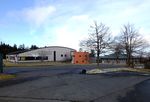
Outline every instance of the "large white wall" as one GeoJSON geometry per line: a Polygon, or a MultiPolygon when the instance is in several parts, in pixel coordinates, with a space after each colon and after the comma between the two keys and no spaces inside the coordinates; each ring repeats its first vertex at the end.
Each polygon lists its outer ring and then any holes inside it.
{"type": "Polygon", "coordinates": [[[34,50],[33,50],[26,52],[18,54],[18,57],[27,56],[31,56],[35,57],[42,56],[48,56],[48,61],[54,61],[54,50],[56,53],[56,61],[64,61],[70,59],[71,59],[71,52],[76,50],[69,48],[65,47],[53,46],[52,47],[42,48],[34,50]],[[62,55],[64,56],[61,56],[62,55]]]}

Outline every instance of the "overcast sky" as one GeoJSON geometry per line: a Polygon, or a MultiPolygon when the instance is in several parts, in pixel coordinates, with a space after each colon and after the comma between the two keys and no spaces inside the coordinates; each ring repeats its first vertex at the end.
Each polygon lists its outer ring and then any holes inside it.
{"type": "Polygon", "coordinates": [[[16,44],[18,45],[23,44],[30,47],[33,43],[34,44],[40,47],[49,46],[64,46],[74,48],[78,50],[79,48],[79,41],[87,37],[89,28],[93,24],[93,20],[96,20],[98,22],[102,22],[110,27],[113,36],[119,34],[121,26],[124,24],[130,23],[134,24],[141,34],[148,40],[150,39],[150,0],[0,0],[0,40],[11,45],[16,44]]]}

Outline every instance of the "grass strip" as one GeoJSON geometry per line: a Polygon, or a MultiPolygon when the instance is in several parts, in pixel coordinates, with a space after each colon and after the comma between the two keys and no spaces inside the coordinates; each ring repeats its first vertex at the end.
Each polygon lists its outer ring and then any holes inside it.
{"type": "Polygon", "coordinates": [[[0,74],[0,80],[4,80],[11,79],[16,77],[16,75],[6,74],[0,74]]]}

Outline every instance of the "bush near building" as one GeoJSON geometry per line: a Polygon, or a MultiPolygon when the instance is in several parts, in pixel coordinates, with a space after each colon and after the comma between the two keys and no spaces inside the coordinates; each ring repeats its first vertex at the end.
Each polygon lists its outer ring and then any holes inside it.
{"type": "Polygon", "coordinates": [[[146,69],[150,69],[150,62],[146,62],[144,65],[145,70],[146,69]]]}

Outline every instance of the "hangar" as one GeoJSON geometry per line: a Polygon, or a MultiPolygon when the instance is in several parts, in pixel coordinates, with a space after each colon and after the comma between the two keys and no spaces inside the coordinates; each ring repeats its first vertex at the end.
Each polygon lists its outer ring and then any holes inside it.
{"type": "Polygon", "coordinates": [[[7,61],[16,62],[31,62],[46,61],[71,61],[72,59],[72,53],[77,50],[71,48],[58,46],[49,46],[51,47],[46,47],[33,50],[20,51],[7,54],[6,57],[7,61]]]}

